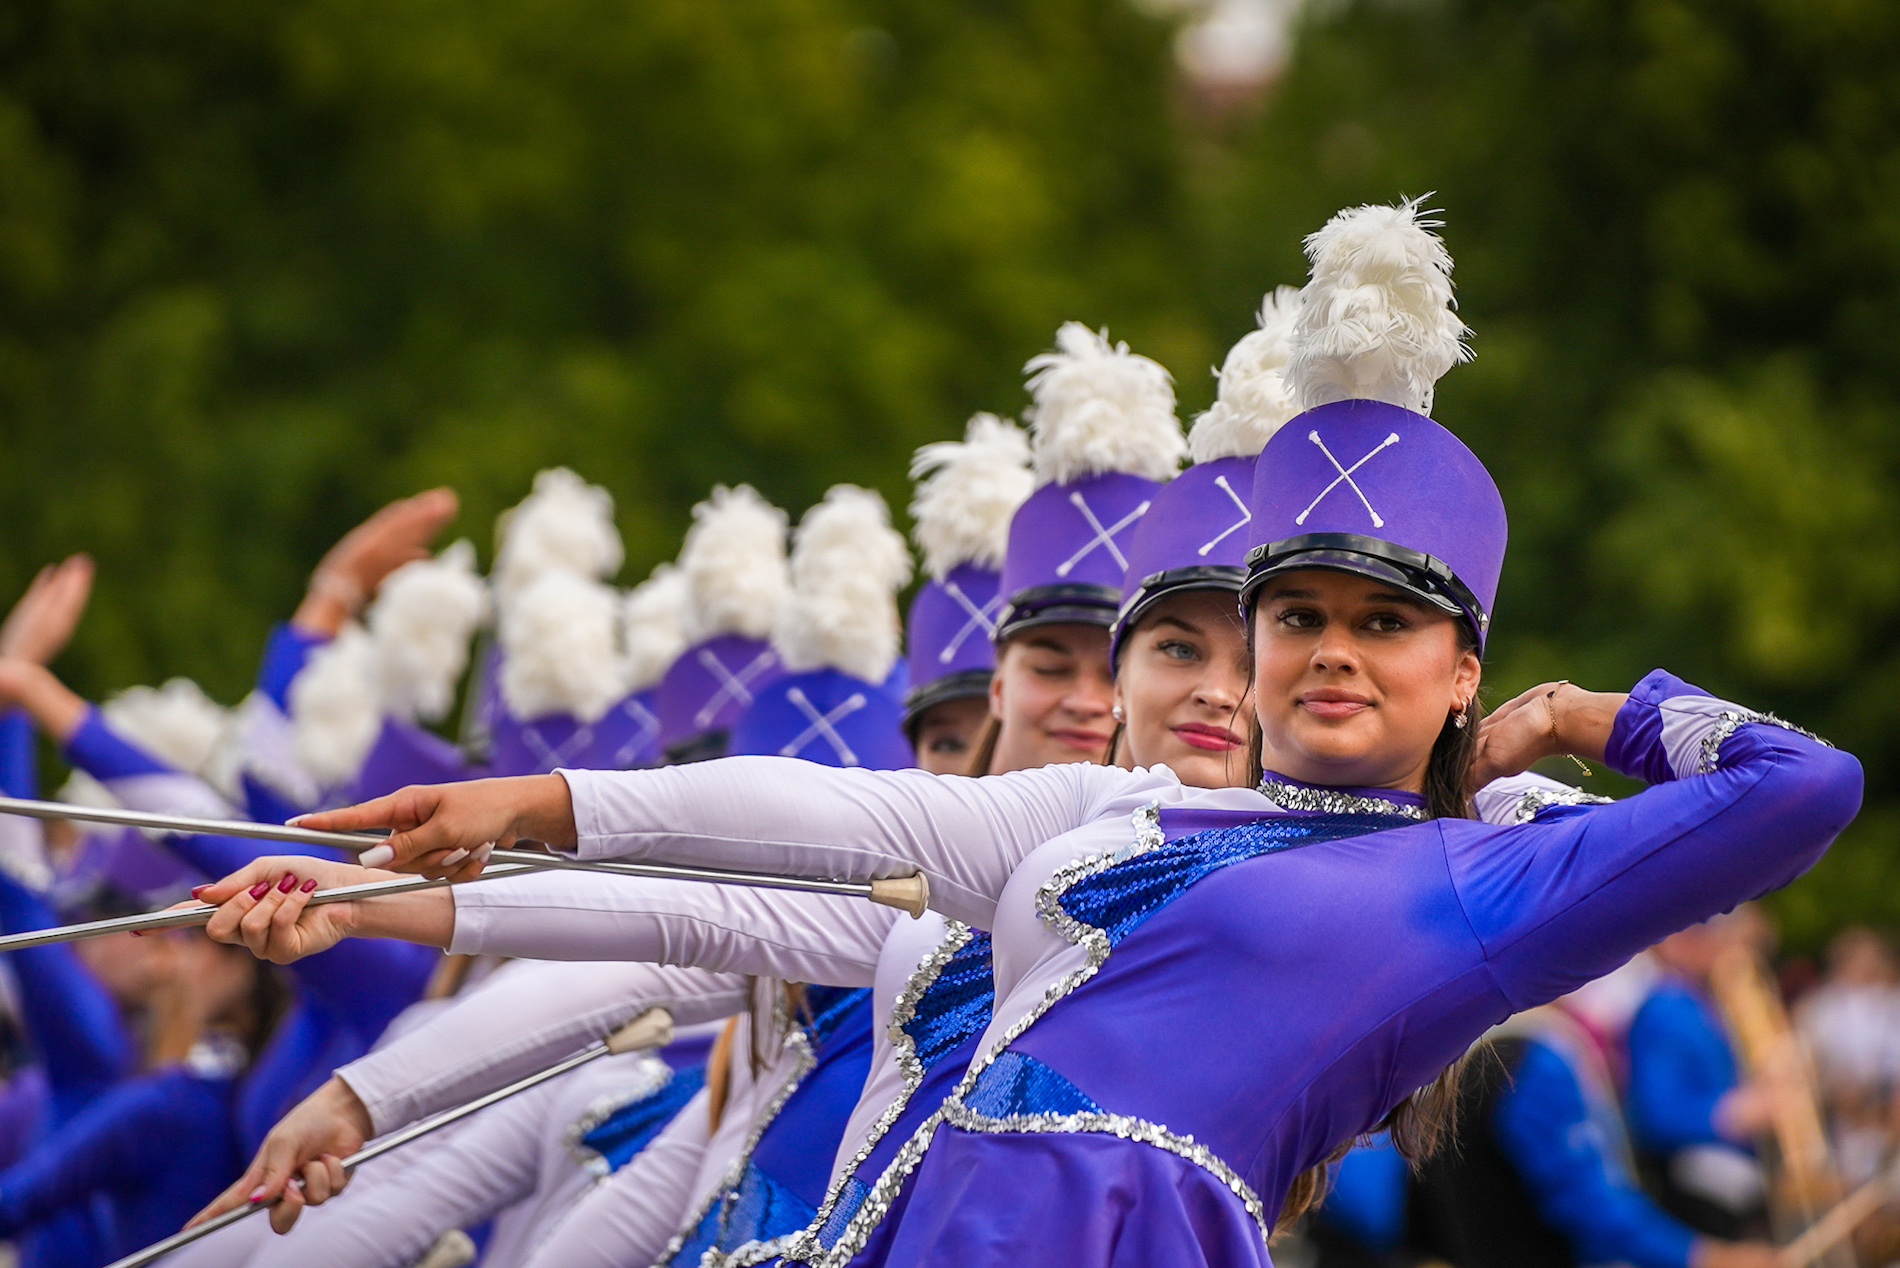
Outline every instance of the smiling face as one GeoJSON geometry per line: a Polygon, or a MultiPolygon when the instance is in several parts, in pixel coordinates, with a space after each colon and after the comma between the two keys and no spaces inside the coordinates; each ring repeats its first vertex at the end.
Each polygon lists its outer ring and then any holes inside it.
{"type": "Polygon", "coordinates": [[[1158,603],[1123,641],[1115,699],[1123,711],[1125,752],[1136,766],[1167,765],[1186,785],[1205,788],[1244,786],[1248,778],[1244,733],[1252,700],[1245,633],[1231,591],[1193,590],[1174,595],[1158,603]]]}
{"type": "Polygon", "coordinates": [[[1072,762],[1102,762],[1112,730],[1113,685],[1109,668],[1109,635],[1104,627],[1077,623],[1033,627],[1014,637],[999,650],[998,664],[990,688],[990,710],[1000,723],[990,774],[1072,762]]]}
{"type": "Polygon", "coordinates": [[[1289,573],[1264,585],[1254,608],[1256,708],[1262,731],[1262,765],[1268,770],[1312,784],[1421,791],[1432,748],[1449,718],[1475,698],[1482,670],[1477,654],[1464,646],[1454,617],[1388,584],[1351,574],[1311,568],[1289,573]]]}

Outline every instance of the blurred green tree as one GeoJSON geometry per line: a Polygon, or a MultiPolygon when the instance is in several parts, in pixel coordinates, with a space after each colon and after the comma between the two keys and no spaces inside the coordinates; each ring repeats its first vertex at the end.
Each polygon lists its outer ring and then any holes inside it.
{"type": "Polygon", "coordinates": [[[228,700],[242,691],[265,624],[287,612],[321,549],[380,501],[436,482],[454,485],[466,501],[460,530],[481,538],[539,467],[566,462],[616,493],[635,577],[676,548],[688,507],[716,481],[748,481],[796,512],[838,479],[875,485],[902,507],[908,453],[982,407],[1013,414],[1023,401],[1019,369],[1067,317],[1087,319],[1172,364],[1208,365],[1219,349],[1192,296],[1182,170],[1171,117],[1168,31],[1116,0],[964,5],[776,0],[727,7],[689,2],[301,0],[278,6],[150,0],[116,8],[25,0],[0,19],[0,486],[12,511],[0,531],[0,589],[15,590],[41,560],[84,547],[102,564],[96,606],[65,668],[88,691],[187,672],[228,700]]]}
{"type": "Polygon", "coordinates": [[[1340,206],[1436,189],[1479,359],[1447,377],[1436,411],[1491,463],[1514,510],[1514,539],[1492,662],[1494,699],[1551,676],[1624,683],[1656,663],[1814,726],[1868,762],[1870,812],[1816,874],[1778,901],[1792,940],[1807,946],[1848,916],[1900,925],[1900,760],[1889,719],[1900,696],[1900,428],[1900,8],[1884,0],[1312,0],[1282,82],[1254,113],[1200,109],[1175,78],[1168,29],[1119,0],[757,0],[750,4],[346,0],[98,6],[23,0],[0,15],[0,474],[0,587],[14,591],[40,561],[83,547],[103,564],[97,606],[64,668],[89,692],[189,672],[227,700],[241,692],[265,624],[290,609],[310,563],[349,524],[389,497],[443,481],[466,499],[460,530],[481,539],[538,467],[565,461],[617,494],[634,577],[674,549],[688,507],[712,482],[746,480],[796,510],[838,479],[871,484],[901,505],[905,456],[979,408],[1018,410],[1021,366],[1068,317],[1103,326],[1176,370],[1186,415],[1212,395],[1207,373],[1269,286],[1303,276],[1298,241],[1340,206]]]}

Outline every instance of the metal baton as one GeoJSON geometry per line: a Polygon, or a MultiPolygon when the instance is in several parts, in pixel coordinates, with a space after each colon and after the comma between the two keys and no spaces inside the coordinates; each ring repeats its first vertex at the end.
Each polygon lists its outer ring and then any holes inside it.
{"type": "MultiPolygon", "coordinates": [[[[602,1040],[538,1072],[456,1108],[386,1136],[345,1159],[340,1163],[346,1172],[508,1098],[567,1073],[601,1057],[663,1046],[672,1036],[672,1017],[663,1009],[654,1008],[642,1014],[602,1040]]],[[[112,1264],[107,1268],[141,1268],[182,1247],[267,1209],[274,1204],[248,1203],[200,1224],[183,1230],[112,1264]]]]}
{"type": "MultiPolygon", "coordinates": [[[[492,851],[490,863],[518,864],[540,869],[584,871],[635,878],[684,880],[863,898],[920,917],[928,906],[929,888],[925,874],[860,882],[826,878],[812,878],[658,863],[575,859],[542,850],[511,848],[492,851]]],[[[101,823],[167,832],[225,836],[337,848],[358,853],[383,842],[387,834],[322,831],[291,826],[179,816],[137,811],[73,806],[63,803],[0,797],[0,814],[101,823]]],[[[351,887],[359,897],[371,894],[363,887],[351,887]]],[[[406,889],[374,891],[381,893],[411,892],[406,889]]],[[[0,950],[9,949],[9,942],[0,939],[0,950]]],[[[99,932],[119,932],[117,927],[99,932]]]]}

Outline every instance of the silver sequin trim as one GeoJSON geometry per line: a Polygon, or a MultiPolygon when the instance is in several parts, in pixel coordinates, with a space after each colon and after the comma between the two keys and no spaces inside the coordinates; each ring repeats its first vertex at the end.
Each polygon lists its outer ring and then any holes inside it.
{"type": "Polygon", "coordinates": [[[1015,1115],[997,1119],[979,1114],[958,1102],[946,1105],[945,1120],[960,1129],[983,1132],[1111,1134],[1126,1140],[1155,1146],[1191,1162],[1216,1176],[1238,1197],[1261,1230],[1263,1240],[1271,1234],[1263,1204],[1245,1181],[1214,1153],[1188,1136],[1178,1135],[1157,1124],[1129,1116],[1104,1113],[1015,1115]]]}
{"type": "MultiPolygon", "coordinates": [[[[805,1078],[817,1063],[807,1034],[801,1029],[793,1029],[784,1040],[785,1045],[794,1048],[797,1053],[794,1069],[759,1115],[755,1116],[752,1129],[735,1158],[708,1199],[692,1213],[658,1258],[654,1268],[670,1264],[684,1247],[686,1241],[716,1205],[737,1199],[744,1173],[764,1133],[805,1078]]],[[[717,1268],[725,1259],[716,1244],[702,1255],[701,1268],[717,1268]]]]}
{"type": "Polygon", "coordinates": [[[1559,789],[1534,788],[1523,795],[1512,813],[1512,824],[1523,824],[1531,822],[1542,811],[1553,806],[1563,806],[1613,804],[1614,799],[1575,788],[1559,789]]]}
{"type": "Polygon", "coordinates": [[[1051,985],[1035,1008],[1008,1028],[989,1053],[974,1062],[945,1104],[918,1127],[869,1192],[863,1205],[829,1253],[806,1261],[822,1268],[841,1268],[861,1251],[907,1181],[921,1163],[939,1127],[946,1122],[971,1131],[1099,1132],[1162,1148],[1208,1170],[1232,1190],[1255,1219],[1264,1243],[1271,1234],[1262,1202],[1236,1173],[1208,1149],[1159,1125],[1128,1116],[1104,1114],[991,1119],[967,1108],[962,1102],[984,1070],[1048,1010],[1095,975],[1113,950],[1105,931],[1074,919],[1060,907],[1059,898],[1080,879],[1161,847],[1165,842],[1156,802],[1134,812],[1135,839],[1127,846],[1074,861],[1055,872],[1035,896],[1039,916],[1051,929],[1086,951],[1086,964],[1051,985]]]}
{"type": "Polygon", "coordinates": [[[1721,746],[1741,726],[1747,724],[1760,724],[1771,725],[1803,736],[1826,747],[1833,747],[1830,743],[1812,732],[1788,722],[1771,713],[1754,711],[1736,707],[1723,711],[1719,716],[1717,726],[1703,739],[1701,760],[1698,773],[1708,774],[1718,770],[1721,746]]]}
{"type": "Polygon", "coordinates": [[[674,1072],[661,1061],[642,1062],[638,1073],[642,1076],[635,1085],[597,1098],[563,1132],[562,1144],[576,1163],[595,1177],[603,1177],[611,1172],[606,1159],[584,1143],[583,1138],[628,1106],[655,1094],[671,1082],[674,1072]]]}
{"type": "Polygon", "coordinates": [[[1336,790],[1295,785],[1275,780],[1263,780],[1256,790],[1280,807],[1288,810],[1334,814],[1369,815],[1396,815],[1422,822],[1428,816],[1423,807],[1380,797],[1345,793],[1336,790]]]}
{"type": "MultiPolygon", "coordinates": [[[[888,1032],[904,1081],[901,1092],[872,1125],[867,1138],[830,1187],[809,1227],[789,1237],[774,1254],[817,1265],[827,1256],[818,1236],[842,1197],[848,1183],[901,1116],[927,1073],[916,1055],[915,1042],[903,1027],[915,1017],[917,1005],[954,956],[972,939],[971,927],[951,920],[945,937],[919,964],[895,1003],[888,1032]]],[[[774,1256],[743,1247],[731,1260],[735,1268],[747,1268],[774,1256]]],[[[870,1204],[856,1213],[840,1239],[840,1245],[849,1238],[870,1204]]]]}

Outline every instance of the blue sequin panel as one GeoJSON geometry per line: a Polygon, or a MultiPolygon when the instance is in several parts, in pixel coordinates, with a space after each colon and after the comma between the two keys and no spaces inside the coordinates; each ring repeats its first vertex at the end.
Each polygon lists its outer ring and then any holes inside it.
{"type": "Polygon", "coordinates": [[[995,1001],[990,934],[976,930],[950,959],[916,1003],[912,1017],[902,1028],[914,1045],[918,1061],[927,1071],[989,1025],[995,1001]]]}
{"type": "Polygon", "coordinates": [[[854,1175],[846,1179],[839,1192],[835,1206],[818,1233],[819,1244],[828,1249],[835,1246],[872,1192],[871,1187],[854,1175]]]}
{"type": "Polygon", "coordinates": [[[869,1000],[871,993],[868,988],[840,988],[813,985],[806,987],[804,993],[809,1020],[805,1020],[805,1030],[815,1050],[822,1048],[858,1005],[869,1000]]]}
{"type": "Polygon", "coordinates": [[[665,1085],[646,1096],[625,1105],[580,1138],[580,1143],[600,1156],[610,1170],[617,1170],[635,1157],[704,1085],[704,1067],[690,1067],[675,1072],[665,1085]]]}
{"type": "Polygon", "coordinates": [[[1401,816],[1362,814],[1319,814],[1262,818],[1236,827],[1207,830],[1140,854],[1076,881],[1057,899],[1063,911],[1076,920],[1105,932],[1112,946],[1204,878],[1221,869],[1260,856],[1401,827],[1414,826],[1415,821],[1401,816]]]}
{"type": "Polygon", "coordinates": [[[1035,1058],[1013,1050],[1004,1050],[978,1077],[963,1101],[969,1109],[991,1118],[1002,1119],[1023,1115],[1066,1115],[1101,1112],[1101,1107],[1062,1074],[1035,1058]]]}

